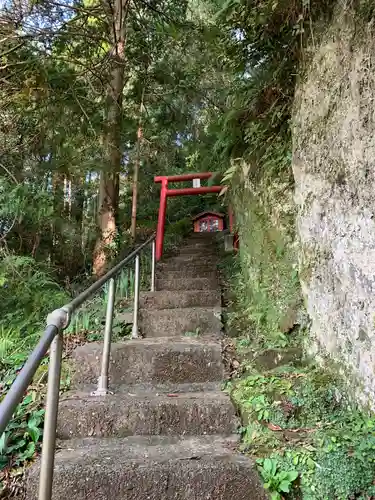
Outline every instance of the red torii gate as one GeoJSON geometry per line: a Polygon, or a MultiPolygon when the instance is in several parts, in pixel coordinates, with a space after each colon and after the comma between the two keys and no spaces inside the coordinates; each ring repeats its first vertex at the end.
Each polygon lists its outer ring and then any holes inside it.
{"type": "Polygon", "coordinates": [[[159,211],[156,238],[156,260],[160,260],[163,252],[163,244],[165,229],[165,222],[167,197],[186,195],[192,195],[214,193],[220,193],[224,186],[194,187],[190,188],[172,189],[168,189],[168,182],[179,182],[197,179],[209,179],[212,175],[211,171],[205,173],[199,173],[169,176],[158,176],[154,177],[154,183],[161,183],[161,187],[159,211]]]}

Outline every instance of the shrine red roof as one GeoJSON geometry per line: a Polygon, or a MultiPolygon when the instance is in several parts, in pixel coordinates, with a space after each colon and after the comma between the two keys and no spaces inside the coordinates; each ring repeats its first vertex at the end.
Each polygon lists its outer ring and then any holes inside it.
{"type": "Polygon", "coordinates": [[[192,217],[192,220],[195,221],[202,218],[206,216],[215,216],[224,220],[225,214],[212,211],[205,211],[200,213],[194,217],[192,217]]]}

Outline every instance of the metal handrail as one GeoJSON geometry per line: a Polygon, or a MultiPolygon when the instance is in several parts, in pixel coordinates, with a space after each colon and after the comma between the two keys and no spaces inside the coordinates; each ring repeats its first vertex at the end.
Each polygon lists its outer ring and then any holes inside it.
{"type": "Polygon", "coordinates": [[[47,326],[40,340],[34,349],[0,405],[0,437],[1,437],[18,405],[21,401],[38,368],[50,348],[46,405],[39,486],[39,500],[51,500],[55,451],[56,435],[63,343],[62,331],[68,327],[73,313],[85,302],[100,290],[105,284],[109,283],[101,372],[98,381],[98,388],[91,395],[109,395],[108,376],[111,346],[112,328],[116,289],[115,279],[125,266],[134,260],[135,264],[133,321],[132,338],[139,338],[138,318],[140,283],[140,253],[151,244],[152,252],[151,281],[151,291],[155,291],[155,270],[156,266],[155,255],[155,234],[154,234],[108,272],[70,302],[61,308],[53,311],[47,318],[47,326]]]}

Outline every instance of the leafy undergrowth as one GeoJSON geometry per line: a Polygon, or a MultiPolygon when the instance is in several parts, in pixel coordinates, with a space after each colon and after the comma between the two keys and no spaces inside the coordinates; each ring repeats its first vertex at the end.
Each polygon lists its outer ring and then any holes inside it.
{"type": "Polygon", "coordinates": [[[277,366],[272,370],[251,369],[240,379],[230,382],[228,389],[242,416],[242,450],[256,460],[260,473],[272,499],[335,500],[361,499],[366,500],[375,498],[375,420],[348,403],[340,389],[340,383],[333,375],[315,366],[296,366],[291,363],[277,366]]]}
{"type": "MultiPolygon", "coordinates": [[[[10,498],[21,490],[20,482],[24,471],[24,464],[35,457],[38,453],[40,449],[40,440],[42,433],[44,410],[42,407],[42,398],[43,384],[34,384],[25,395],[22,402],[18,407],[13,417],[6,430],[0,438],[0,490],[2,498],[10,498]]],[[[3,376],[3,381],[0,386],[0,398],[4,396],[15,378],[17,373],[17,369],[9,369],[3,376]]]]}

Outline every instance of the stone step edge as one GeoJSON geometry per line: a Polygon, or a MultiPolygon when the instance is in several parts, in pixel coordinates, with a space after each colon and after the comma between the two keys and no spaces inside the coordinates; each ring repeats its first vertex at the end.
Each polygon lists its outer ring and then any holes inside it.
{"type": "Polygon", "coordinates": [[[179,393],[160,393],[154,392],[142,393],[118,391],[104,396],[93,396],[89,393],[78,390],[66,393],[60,402],[57,432],[61,439],[90,436],[101,437],[140,435],[172,435],[185,436],[219,434],[225,436],[234,434],[240,426],[240,421],[229,396],[222,391],[179,393]]]}
{"type": "Polygon", "coordinates": [[[164,392],[148,390],[144,391],[137,391],[137,386],[117,386],[116,391],[112,392],[107,395],[93,395],[92,390],[82,389],[77,389],[66,392],[60,398],[60,402],[87,400],[88,401],[102,401],[118,399],[130,399],[146,401],[170,402],[173,403],[179,401],[194,401],[202,399],[205,401],[220,401],[224,403],[231,402],[230,396],[226,393],[220,390],[176,392],[164,392]]]}
{"type": "Polygon", "coordinates": [[[162,290],[154,292],[144,292],[140,294],[140,310],[149,309],[155,310],[158,309],[182,309],[188,307],[222,307],[222,299],[220,290],[179,290],[175,291],[162,290]]]}
{"type": "MultiPolygon", "coordinates": [[[[202,339],[198,338],[193,338],[183,335],[173,337],[173,341],[170,337],[142,337],[116,342],[112,342],[111,346],[118,348],[125,347],[128,345],[142,345],[153,344],[153,346],[164,345],[172,346],[182,344],[192,344],[193,346],[212,347],[218,347],[221,343],[219,338],[206,338],[202,339]]],[[[89,348],[94,350],[103,346],[103,342],[90,342],[77,347],[76,350],[84,349],[85,350],[89,348]]]]}
{"type": "Polygon", "coordinates": [[[191,277],[187,278],[156,278],[156,288],[166,291],[201,290],[219,290],[219,281],[217,277],[213,278],[197,277],[191,277]]]}
{"type": "Polygon", "coordinates": [[[126,457],[129,461],[137,457],[137,451],[142,450],[140,458],[144,460],[150,459],[155,460],[165,461],[173,460],[173,451],[177,451],[185,449],[193,451],[194,449],[201,450],[203,456],[209,454],[218,455],[237,454],[241,456],[236,450],[240,442],[240,436],[236,434],[225,436],[218,434],[204,435],[183,437],[179,436],[154,435],[146,436],[137,435],[120,438],[113,437],[103,438],[74,438],[70,440],[58,440],[59,450],[57,455],[81,450],[84,454],[80,458],[85,459],[87,454],[84,450],[92,449],[97,450],[100,457],[102,453],[106,453],[113,454],[114,459],[118,458],[118,452],[130,455],[126,457]],[[149,453],[147,457],[143,454],[146,448],[149,453]]]}
{"type": "MultiPolygon", "coordinates": [[[[195,311],[202,312],[207,312],[216,315],[216,314],[221,316],[221,306],[220,304],[216,306],[196,306],[169,308],[147,309],[141,309],[140,312],[155,315],[160,314],[158,313],[176,315],[179,310],[185,312],[191,312],[195,311]]],[[[179,293],[179,290],[175,291],[179,293]]]]}
{"type": "MultiPolygon", "coordinates": [[[[119,394],[121,395],[126,392],[133,394],[142,393],[146,394],[148,393],[155,392],[161,395],[166,394],[192,394],[199,393],[203,394],[210,393],[223,393],[222,389],[223,385],[222,381],[212,382],[199,382],[173,383],[163,383],[159,384],[155,383],[118,384],[111,387],[111,391],[114,395],[119,394]]],[[[77,388],[73,388],[65,394],[79,392],[83,394],[90,394],[97,389],[97,385],[88,385],[77,388]]],[[[59,399],[62,401],[64,396],[59,399]]]]}
{"type": "MultiPolygon", "coordinates": [[[[204,487],[206,498],[215,498],[212,494],[216,492],[216,498],[226,499],[238,498],[240,500],[267,500],[267,495],[262,486],[254,462],[237,451],[239,437],[234,435],[228,436],[213,435],[184,438],[168,436],[136,436],[121,438],[89,438],[58,441],[58,450],[55,457],[54,482],[54,499],[65,499],[67,493],[81,499],[93,498],[97,500],[107,498],[110,491],[115,495],[113,499],[128,498],[129,490],[127,484],[119,489],[119,481],[130,480],[131,498],[161,500],[167,492],[164,480],[171,476],[176,488],[168,494],[168,499],[176,498],[176,492],[183,492],[186,499],[187,488],[186,480],[197,480],[198,484],[194,491],[194,498],[199,498],[196,494],[204,487]],[[212,473],[220,482],[205,483],[212,473]],[[141,479],[146,474],[148,490],[144,491],[144,484],[141,479]],[[102,485],[103,478],[111,480],[108,484],[102,485]],[[228,480],[232,485],[228,491],[228,480]],[[157,495],[150,496],[151,491],[157,495]],[[181,479],[176,484],[177,477],[181,479]],[[121,496],[116,493],[121,491],[121,496]]],[[[36,462],[26,473],[27,496],[28,500],[36,500],[40,462],[36,462]]]]}

